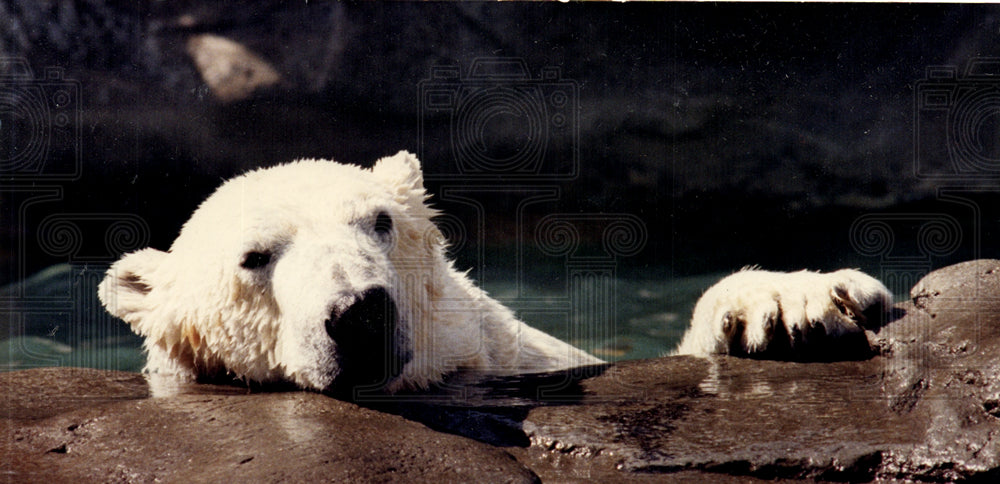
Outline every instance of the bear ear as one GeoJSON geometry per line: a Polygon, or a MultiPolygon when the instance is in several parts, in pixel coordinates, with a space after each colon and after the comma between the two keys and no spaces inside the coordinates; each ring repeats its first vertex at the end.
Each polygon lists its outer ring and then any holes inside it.
{"type": "Polygon", "coordinates": [[[98,296],[105,308],[113,315],[133,325],[140,321],[143,315],[148,312],[150,308],[145,298],[151,291],[154,286],[153,275],[164,261],[168,253],[150,248],[147,248],[124,256],[110,267],[98,288],[98,296]]]}
{"type": "Polygon", "coordinates": [[[414,190],[422,192],[424,188],[420,162],[415,155],[406,151],[401,151],[395,155],[378,160],[372,169],[373,174],[382,181],[392,186],[408,191],[414,190]]]}

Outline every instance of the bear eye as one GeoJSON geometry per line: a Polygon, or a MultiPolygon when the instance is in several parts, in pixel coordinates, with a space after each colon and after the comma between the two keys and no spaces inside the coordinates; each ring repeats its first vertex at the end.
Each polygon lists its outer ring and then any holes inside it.
{"type": "Polygon", "coordinates": [[[392,230],[393,224],[392,218],[385,212],[380,212],[376,217],[373,227],[376,234],[382,237],[386,237],[390,235],[392,230]]]}
{"type": "Polygon", "coordinates": [[[251,251],[245,254],[240,265],[245,269],[252,270],[261,268],[269,264],[271,260],[271,254],[267,252],[251,251]]]}

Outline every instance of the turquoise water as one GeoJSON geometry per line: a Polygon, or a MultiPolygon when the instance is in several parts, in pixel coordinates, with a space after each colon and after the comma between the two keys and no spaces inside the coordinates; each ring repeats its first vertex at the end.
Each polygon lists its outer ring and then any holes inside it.
{"type": "MultiPolygon", "coordinates": [[[[585,271],[578,275],[564,269],[535,268],[531,274],[519,277],[509,271],[493,271],[479,282],[491,295],[512,309],[527,323],[610,361],[661,356],[676,345],[688,323],[694,303],[703,291],[719,278],[720,274],[675,278],[629,278],[585,271]]],[[[0,315],[0,371],[52,366],[75,366],[139,372],[144,362],[140,339],[122,322],[109,316],[96,298],[96,288],[106,270],[106,266],[58,265],[28,278],[23,282],[0,288],[0,300],[6,301],[10,309],[0,315]]]]}
{"type": "Polygon", "coordinates": [[[700,295],[724,274],[712,274],[679,278],[653,279],[635,279],[621,278],[590,280],[591,288],[554,287],[525,283],[519,295],[516,284],[510,281],[485,282],[481,285],[493,296],[515,311],[521,320],[608,361],[648,358],[661,356],[676,346],[688,325],[694,305],[700,295]],[[583,293],[575,298],[574,293],[583,293]]]}

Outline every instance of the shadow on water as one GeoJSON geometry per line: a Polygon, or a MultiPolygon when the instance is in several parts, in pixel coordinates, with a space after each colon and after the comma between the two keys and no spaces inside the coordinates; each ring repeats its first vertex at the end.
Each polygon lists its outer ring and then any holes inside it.
{"type": "Polygon", "coordinates": [[[543,406],[580,404],[586,396],[581,381],[603,374],[612,364],[600,364],[553,372],[505,376],[499,376],[470,372],[463,372],[451,376],[443,382],[425,391],[410,391],[388,394],[372,389],[355,388],[348,392],[328,392],[331,396],[352,402],[371,409],[399,415],[410,420],[419,422],[435,430],[459,435],[494,445],[526,447],[531,444],[522,424],[532,409],[543,406]]]}
{"type": "MultiPolygon", "coordinates": [[[[445,381],[426,390],[415,390],[386,393],[385,382],[371,385],[332,389],[322,392],[326,396],[373,410],[396,415],[422,424],[432,429],[465,437],[493,445],[508,447],[527,447],[531,442],[522,424],[533,409],[540,407],[583,404],[588,395],[581,382],[604,374],[614,364],[599,364],[552,372],[503,376],[472,372],[460,372],[449,376],[445,381]]],[[[235,395],[281,393],[292,393],[302,391],[292,383],[272,383],[264,385],[222,377],[191,382],[179,380],[169,375],[145,374],[145,379],[149,389],[148,394],[154,398],[175,397],[179,395],[235,395]]]]}

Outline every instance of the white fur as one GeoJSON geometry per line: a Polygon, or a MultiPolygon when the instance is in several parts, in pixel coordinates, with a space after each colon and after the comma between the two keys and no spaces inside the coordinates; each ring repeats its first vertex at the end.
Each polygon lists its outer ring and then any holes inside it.
{"type": "Polygon", "coordinates": [[[765,350],[775,333],[773,325],[784,323],[789,333],[796,329],[804,333],[812,326],[822,325],[826,335],[836,337],[864,330],[855,321],[861,312],[877,302],[887,307],[891,304],[891,294],[879,281],[857,270],[845,269],[830,273],[805,272],[783,273],[751,269],[745,269],[723,279],[706,291],[696,304],[690,326],[674,354],[724,354],[729,352],[732,337],[739,337],[741,332],[725,332],[727,318],[733,323],[738,319],[742,327],[742,340],[737,342],[745,353],[755,353],[765,350]]]}
{"type": "Polygon", "coordinates": [[[226,374],[257,382],[291,381],[304,388],[325,389],[334,381],[336,344],[327,334],[324,323],[333,310],[346,308],[366,289],[385,286],[397,305],[400,326],[407,337],[412,357],[388,389],[424,388],[461,368],[507,373],[546,371],[602,362],[598,359],[520,322],[509,310],[485,294],[445,258],[445,240],[431,220],[436,212],[426,205],[419,160],[407,152],[379,160],[371,170],[326,161],[306,160],[251,172],[226,182],[195,211],[168,252],[148,248],[125,256],[111,267],[98,292],[108,311],[129,323],[144,338],[148,356],[147,371],[174,374],[189,379],[204,375],[226,374]],[[380,211],[392,216],[394,233],[389,246],[380,246],[366,227],[380,211]],[[274,260],[265,270],[249,271],[239,265],[248,251],[268,251],[274,260]]]}

